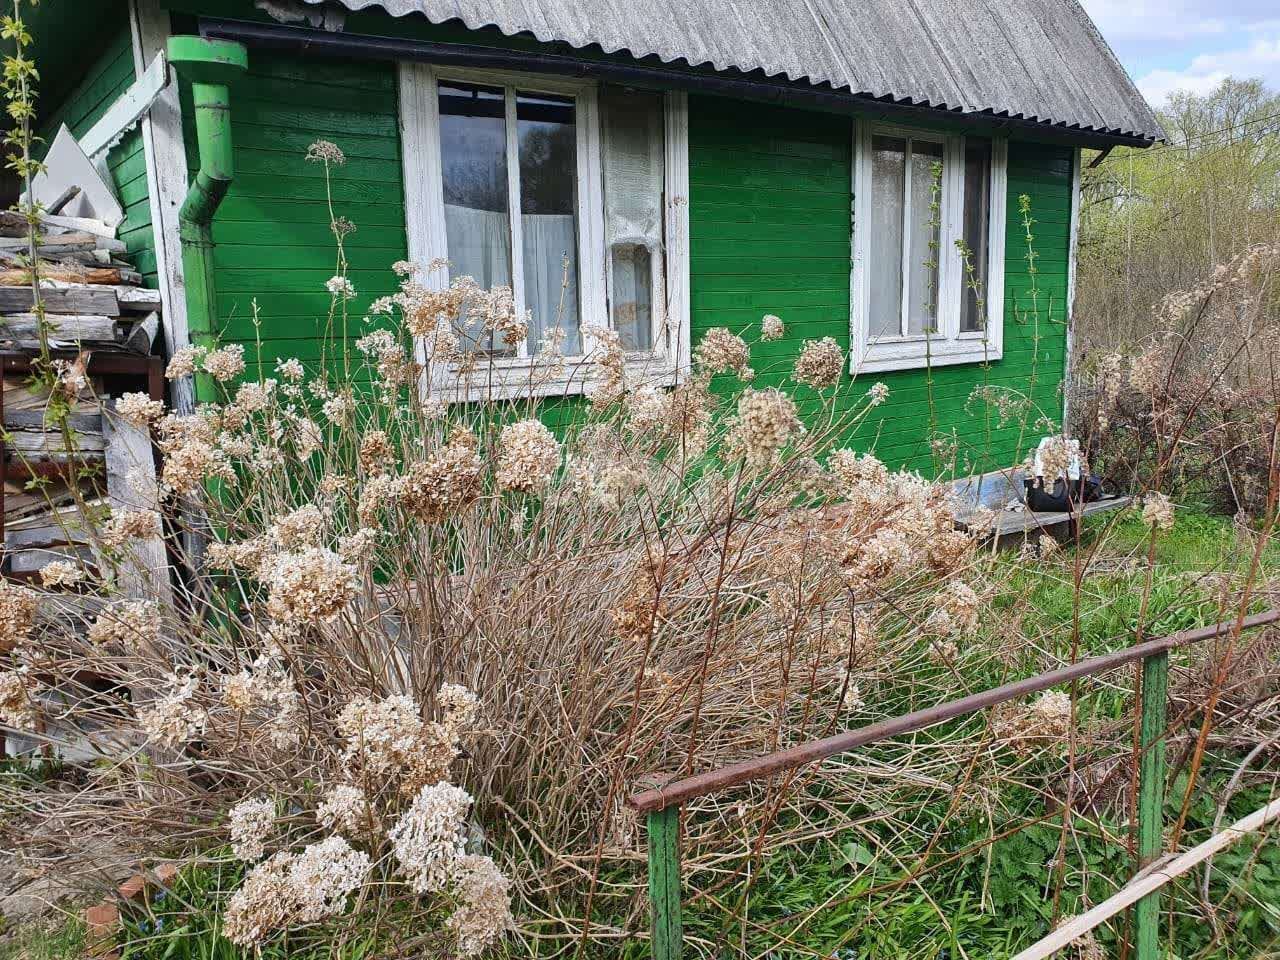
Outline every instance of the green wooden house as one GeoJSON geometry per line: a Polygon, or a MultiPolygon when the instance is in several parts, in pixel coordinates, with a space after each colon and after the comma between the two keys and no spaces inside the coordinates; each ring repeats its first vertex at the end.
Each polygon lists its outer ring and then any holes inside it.
{"type": "MultiPolygon", "coordinates": [[[[867,0],[118,0],[48,0],[28,14],[42,71],[42,128],[85,133],[130,96],[147,108],[111,140],[105,161],[127,215],[120,231],[148,282],[163,293],[166,352],[204,336],[261,345],[263,359],[318,359],[335,264],[323,170],[302,157],[317,137],[341,146],[347,162],[334,171],[332,202],[359,227],[345,242],[359,309],[396,288],[393,261],[442,262],[431,281],[446,283],[451,269],[487,285],[506,284],[535,317],[528,341],[487,362],[496,378],[518,380],[553,316],[561,318],[568,355],[590,352],[593,328],[612,326],[637,363],[670,382],[679,376],[702,332],[717,325],[744,331],[774,313],[787,323],[783,340],[759,345],[760,362],[793,354],[804,339],[832,336],[848,351],[848,376],[887,383],[893,397],[865,424],[886,462],[928,469],[930,429],[962,436],[972,432],[976,386],[1028,394],[1051,421],[1063,417],[1082,148],[1149,145],[1162,136],[1156,119],[1076,0],[867,0]]],[[[1021,428],[996,424],[989,453],[996,465],[1015,461],[1021,428]]],[[[541,389],[572,395],[581,385],[568,376],[541,389]]]]}

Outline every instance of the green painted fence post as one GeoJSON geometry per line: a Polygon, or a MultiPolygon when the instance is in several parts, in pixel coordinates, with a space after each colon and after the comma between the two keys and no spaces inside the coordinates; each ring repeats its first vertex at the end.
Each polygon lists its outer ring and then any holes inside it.
{"type": "Polygon", "coordinates": [[[647,819],[649,883],[651,906],[653,957],[657,960],[680,960],[682,955],[681,874],[679,841],[680,825],[680,806],[673,806],[668,808],[650,812],[647,819]]]}
{"type": "MultiPolygon", "coordinates": [[[[1168,674],[1168,655],[1166,651],[1148,657],[1143,661],[1141,685],[1140,748],[1138,811],[1138,845],[1139,867],[1144,868],[1163,854],[1163,811],[1165,796],[1165,736],[1168,674]]],[[[1159,939],[1161,894],[1155,890],[1135,904],[1136,952],[1135,960],[1158,960],[1160,953],[1159,939]]]]}

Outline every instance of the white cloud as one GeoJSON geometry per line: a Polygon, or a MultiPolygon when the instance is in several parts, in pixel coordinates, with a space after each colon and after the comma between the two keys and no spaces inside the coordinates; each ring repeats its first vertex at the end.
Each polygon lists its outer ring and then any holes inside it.
{"type": "Polygon", "coordinates": [[[1275,21],[1277,11],[1274,0],[1080,0],[1086,11],[1106,36],[1120,40],[1157,40],[1167,38],[1182,40],[1213,35],[1226,35],[1259,28],[1275,21]]]}
{"type": "Polygon", "coordinates": [[[1196,74],[1189,71],[1153,70],[1135,81],[1147,102],[1156,107],[1161,107],[1172,93],[1182,91],[1198,95],[1208,94],[1220,84],[1228,75],[1224,73],[1196,74]]]}
{"type": "Polygon", "coordinates": [[[1270,37],[1259,37],[1247,46],[1194,56],[1187,68],[1180,70],[1158,69],[1150,71],[1136,81],[1140,89],[1150,102],[1159,107],[1173,91],[1182,90],[1197,94],[1206,94],[1229,76],[1241,79],[1260,78],[1273,88],[1280,87],[1280,30],[1276,30],[1275,35],[1270,37]]]}

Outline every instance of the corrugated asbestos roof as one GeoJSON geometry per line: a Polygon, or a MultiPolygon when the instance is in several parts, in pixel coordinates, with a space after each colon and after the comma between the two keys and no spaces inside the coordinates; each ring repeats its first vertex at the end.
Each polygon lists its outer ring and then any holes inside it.
{"type": "Polygon", "coordinates": [[[860,96],[970,113],[981,112],[1125,137],[1153,140],[1164,137],[1158,121],[1077,0],[339,0],[350,11],[377,6],[393,16],[424,15],[432,22],[460,21],[471,29],[495,27],[505,35],[531,34],[542,42],[563,42],[579,49],[595,45],[607,52],[748,72],[849,91],[860,96]]]}

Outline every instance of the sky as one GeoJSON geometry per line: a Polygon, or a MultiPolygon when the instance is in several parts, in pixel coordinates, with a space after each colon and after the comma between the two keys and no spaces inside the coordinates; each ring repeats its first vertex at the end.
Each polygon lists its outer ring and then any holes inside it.
{"type": "Polygon", "coordinates": [[[1225,77],[1262,78],[1272,89],[1280,90],[1280,2],[1274,0],[1080,0],[1152,106],[1160,107],[1173,90],[1186,90],[1200,94],[1210,91],[1225,77]]]}

